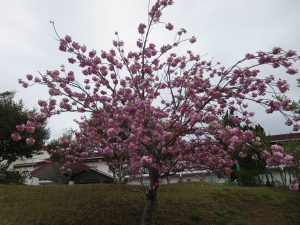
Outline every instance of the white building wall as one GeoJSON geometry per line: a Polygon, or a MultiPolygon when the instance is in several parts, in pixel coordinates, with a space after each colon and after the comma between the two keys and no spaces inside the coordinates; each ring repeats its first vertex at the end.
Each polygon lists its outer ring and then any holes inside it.
{"type": "Polygon", "coordinates": [[[10,169],[13,169],[13,166],[18,164],[35,163],[40,162],[48,158],[50,158],[50,154],[49,156],[48,152],[44,151],[40,151],[40,153],[36,155],[35,155],[31,158],[23,158],[23,157],[14,162],[10,167],[10,169]]]}
{"type": "MultiPolygon", "coordinates": [[[[11,165],[9,169],[12,170],[18,171],[22,174],[27,173],[25,172],[30,172],[38,168],[40,166],[36,164],[46,159],[51,157],[50,156],[47,151],[41,151],[40,154],[35,155],[31,158],[21,158],[16,161],[11,165]]],[[[29,178],[25,178],[25,184],[30,185],[39,185],[40,183],[40,182],[39,178],[33,177],[29,178]]],[[[46,183],[49,183],[51,181],[46,181],[46,183]]]]}
{"type": "MultiPolygon", "coordinates": [[[[277,167],[279,168],[270,168],[269,170],[271,173],[273,177],[273,181],[276,187],[277,186],[288,186],[291,182],[289,181],[294,181],[295,179],[294,177],[284,171],[284,168],[277,167]]],[[[263,184],[265,184],[267,183],[267,179],[265,175],[263,174],[264,175],[260,175],[260,177],[262,181],[263,184]]],[[[268,175],[270,183],[271,181],[272,183],[272,179],[270,175],[268,175]]]]}
{"type": "Polygon", "coordinates": [[[108,174],[112,176],[113,175],[112,171],[110,171],[109,167],[106,162],[101,161],[97,161],[95,162],[88,162],[84,163],[89,166],[90,166],[90,167],[103,172],[108,174]]]}

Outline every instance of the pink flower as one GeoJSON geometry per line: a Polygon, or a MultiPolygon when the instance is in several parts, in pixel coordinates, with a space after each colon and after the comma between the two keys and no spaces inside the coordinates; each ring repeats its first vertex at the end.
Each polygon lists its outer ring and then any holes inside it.
{"type": "Polygon", "coordinates": [[[293,122],[289,119],[284,123],[288,126],[289,126],[293,125],[293,122]]]}
{"type": "Polygon", "coordinates": [[[26,138],[26,143],[29,145],[34,145],[35,141],[35,139],[30,137],[28,138],[26,138]]]}
{"type": "Polygon", "coordinates": [[[300,127],[299,124],[295,124],[293,127],[293,131],[296,131],[294,132],[299,131],[300,127]]]}
{"type": "Polygon", "coordinates": [[[22,86],[25,88],[29,87],[28,86],[28,83],[26,83],[24,82],[22,86]]]}
{"type": "Polygon", "coordinates": [[[33,126],[26,126],[26,129],[28,133],[34,133],[35,129],[35,127],[33,126]]]}
{"type": "Polygon", "coordinates": [[[96,55],[96,51],[94,50],[89,52],[89,56],[90,58],[94,58],[96,55]]]}
{"type": "Polygon", "coordinates": [[[29,74],[26,76],[28,80],[32,80],[33,78],[34,77],[30,74],[29,74]]]}
{"type": "Polygon", "coordinates": [[[283,50],[279,47],[275,47],[272,49],[272,53],[274,54],[278,54],[283,50]]]}
{"type": "Polygon", "coordinates": [[[67,74],[67,79],[70,81],[74,81],[75,79],[74,73],[72,71],[67,74]]]}
{"type": "Polygon", "coordinates": [[[299,184],[294,181],[295,182],[293,182],[289,185],[289,189],[292,191],[298,191],[299,189],[299,184]]]}
{"type": "Polygon", "coordinates": [[[277,162],[280,162],[281,160],[284,156],[281,152],[277,152],[273,153],[274,160],[277,162]]]}
{"type": "Polygon", "coordinates": [[[283,153],[284,149],[283,151],[283,147],[276,144],[277,145],[272,145],[271,148],[274,155],[275,152],[279,152],[283,153]]]}
{"type": "Polygon", "coordinates": [[[254,55],[249,53],[248,52],[245,56],[245,59],[249,59],[247,60],[252,59],[254,58],[254,55]]]}
{"type": "Polygon", "coordinates": [[[140,34],[144,34],[145,32],[146,25],[142,23],[141,24],[140,23],[138,27],[138,31],[140,34]]]}
{"type": "Polygon", "coordinates": [[[56,105],[56,100],[55,99],[50,99],[49,104],[49,105],[54,106],[56,105]]]}
{"type": "Polygon", "coordinates": [[[266,159],[270,157],[271,155],[269,151],[265,150],[264,149],[261,153],[261,157],[264,159],[266,159]]]}
{"type": "Polygon", "coordinates": [[[253,138],[254,135],[252,131],[251,130],[247,130],[243,132],[243,136],[247,139],[249,139],[253,138]]]}
{"type": "Polygon", "coordinates": [[[196,112],[192,112],[191,114],[190,112],[189,119],[191,122],[192,123],[196,123],[198,119],[198,114],[196,112]]]}
{"type": "Polygon", "coordinates": [[[277,163],[272,159],[274,158],[268,158],[266,161],[266,163],[269,167],[276,166],[279,164],[277,163]]]}
{"type": "Polygon", "coordinates": [[[231,149],[235,149],[235,147],[241,143],[241,140],[238,139],[240,138],[236,136],[232,136],[230,140],[230,143],[229,148],[231,149]]]}
{"type": "Polygon", "coordinates": [[[272,63],[272,67],[275,68],[281,67],[279,66],[281,65],[277,62],[273,62],[275,63],[272,63]]]}
{"type": "Polygon", "coordinates": [[[286,155],[281,161],[281,163],[287,165],[291,165],[292,164],[294,160],[293,156],[289,155],[286,155]]]}
{"type": "Polygon", "coordinates": [[[143,46],[143,42],[140,40],[139,39],[136,43],[139,48],[142,48],[143,46]]]}
{"type": "Polygon", "coordinates": [[[285,55],[287,57],[291,57],[296,55],[296,52],[292,50],[288,50],[285,55]]]}
{"type": "Polygon", "coordinates": [[[170,45],[165,45],[160,48],[161,53],[165,53],[166,52],[172,48],[170,45]]]}
{"type": "Polygon", "coordinates": [[[253,154],[251,158],[256,161],[258,160],[258,158],[257,154],[253,154]]]}
{"type": "Polygon", "coordinates": [[[83,53],[86,52],[87,49],[85,45],[81,46],[80,48],[83,53]]]}
{"type": "Polygon", "coordinates": [[[17,142],[21,140],[21,137],[19,133],[15,132],[11,135],[11,136],[14,141],[17,142]]]}
{"type": "Polygon", "coordinates": [[[109,147],[105,147],[103,150],[103,154],[106,156],[113,156],[113,150],[109,147]]]}
{"type": "Polygon", "coordinates": [[[143,167],[147,167],[151,165],[153,161],[151,157],[149,156],[143,156],[140,161],[140,162],[143,167]]]}
{"type": "Polygon", "coordinates": [[[71,43],[72,42],[72,38],[68,35],[65,36],[65,40],[67,43],[71,43]]]}
{"type": "Polygon", "coordinates": [[[195,131],[195,135],[199,136],[203,135],[203,130],[199,129],[195,131]]]}
{"type": "Polygon", "coordinates": [[[108,128],[106,132],[108,137],[110,138],[114,137],[118,135],[118,133],[117,129],[113,128],[109,128],[109,130],[108,128]]]}
{"type": "Polygon", "coordinates": [[[166,29],[171,30],[169,31],[173,30],[174,26],[170,23],[169,22],[166,26],[165,25],[166,29]]]}
{"type": "Polygon", "coordinates": [[[20,125],[16,125],[16,128],[17,130],[22,132],[22,130],[23,132],[25,128],[25,124],[18,124],[20,125]]]}
{"type": "Polygon", "coordinates": [[[189,39],[190,43],[192,43],[192,44],[196,42],[197,40],[195,36],[193,36],[190,40],[189,39]]]}
{"type": "Polygon", "coordinates": [[[277,86],[281,93],[282,93],[286,92],[289,88],[289,86],[286,81],[287,80],[283,80],[279,79],[277,82],[277,86]]]}
{"type": "Polygon", "coordinates": [[[157,123],[156,122],[155,127],[158,132],[163,132],[164,131],[164,127],[159,123],[157,123]]]}
{"type": "Polygon", "coordinates": [[[59,50],[65,52],[66,52],[67,49],[65,45],[61,44],[59,46],[59,50]]]}
{"type": "Polygon", "coordinates": [[[298,70],[297,69],[289,68],[286,72],[291,75],[293,75],[298,73],[298,70]]]}
{"type": "Polygon", "coordinates": [[[47,103],[43,100],[38,100],[38,103],[40,107],[43,107],[47,105],[47,103]]]}
{"type": "Polygon", "coordinates": [[[136,150],[137,149],[137,145],[131,142],[130,142],[128,146],[129,149],[132,150],[136,150]]]}
{"type": "Polygon", "coordinates": [[[74,42],[73,41],[72,46],[73,48],[77,50],[81,49],[80,48],[80,45],[78,43],[74,42]]]}
{"type": "Polygon", "coordinates": [[[73,64],[74,63],[77,61],[73,58],[68,58],[69,63],[73,64]]]}

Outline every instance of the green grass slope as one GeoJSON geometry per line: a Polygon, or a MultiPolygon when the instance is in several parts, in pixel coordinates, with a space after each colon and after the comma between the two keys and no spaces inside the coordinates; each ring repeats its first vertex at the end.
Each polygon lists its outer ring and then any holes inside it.
{"type": "MultiPolygon", "coordinates": [[[[63,185],[35,186],[0,186],[0,225],[101,225],[133,225],[138,224],[143,210],[144,202],[144,191],[138,186],[123,186],[103,184],[101,185],[73,185],[69,186],[63,185]]],[[[300,192],[292,192],[286,189],[272,188],[245,188],[217,185],[204,185],[199,183],[164,185],[159,189],[157,207],[154,216],[154,224],[167,225],[248,225],[300,225],[300,192]]]]}

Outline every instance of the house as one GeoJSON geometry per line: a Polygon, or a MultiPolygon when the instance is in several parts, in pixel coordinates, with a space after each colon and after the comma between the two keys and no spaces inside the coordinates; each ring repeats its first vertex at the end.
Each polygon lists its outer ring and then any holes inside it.
{"type": "Polygon", "coordinates": [[[48,153],[44,151],[41,151],[40,154],[35,155],[31,158],[21,158],[14,162],[10,167],[11,170],[19,171],[22,176],[23,176],[25,180],[25,184],[32,185],[36,185],[46,183],[52,183],[49,181],[43,181],[38,178],[32,176],[31,173],[34,170],[38,168],[46,162],[44,160],[50,157],[48,153]]]}
{"type": "MultiPolygon", "coordinates": [[[[86,159],[84,163],[74,163],[70,165],[70,173],[65,173],[60,171],[60,164],[51,162],[50,156],[47,152],[43,151],[38,155],[34,155],[33,158],[22,158],[18,160],[13,164],[11,169],[18,171],[22,174],[25,179],[25,184],[30,185],[40,185],[58,183],[73,183],[77,184],[82,183],[106,183],[113,182],[113,173],[105,162],[101,160],[101,157],[95,157],[86,159]]],[[[225,178],[218,178],[215,174],[207,175],[205,171],[185,171],[174,175],[174,176],[165,178],[160,181],[162,184],[188,182],[200,181],[214,183],[225,183],[225,178]]],[[[140,179],[135,178],[131,179],[127,175],[126,179],[128,185],[141,185],[140,179]]],[[[143,184],[146,185],[149,183],[149,174],[143,174],[143,184]]]]}
{"type": "Polygon", "coordinates": [[[113,178],[112,173],[109,169],[105,162],[101,161],[98,157],[93,158],[89,158],[83,163],[78,162],[70,164],[68,168],[67,167],[69,173],[60,171],[61,166],[56,162],[51,162],[49,154],[45,151],[41,151],[41,153],[30,158],[22,158],[18,160],[13,164],[11,169],[14,170],[19,171],[21,175],[25,178],[25,184],[32,185],[36,185],[58,183],[113,183],[113,178]]]}

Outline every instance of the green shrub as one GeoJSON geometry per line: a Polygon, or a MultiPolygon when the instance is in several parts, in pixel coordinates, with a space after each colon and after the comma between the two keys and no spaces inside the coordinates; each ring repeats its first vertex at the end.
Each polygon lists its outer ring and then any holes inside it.
{"type": "Polygon", "coordinates": [[[261,186],[262,183],[260,179],[259,178],[259,172],[258,170],[254,170],[242,169],[242,170],[238,172],[238,175],[239,183],[241,186],[250,187],[257,186],[261,186]]]}
{"type": "Polygon", "coordinates": [[[196,209],[192,210],[191,217],[192,219],[200,221],[203,219],[203,212],[201,208],[194,208],[196,209]]]}
{"type": "Polygon", "coordinates": [[[24,183],[24,179],[20,174],[18,171],[1,171],[0,174],[0,184],[22,184],[24,183]]]}
{"type": "Polygon", "coordinates": [[[238,219],[235,223],[235,225],[249,225],[248,221],[246,219],[242,218],[238,219]]]}

